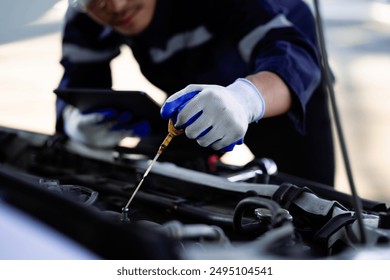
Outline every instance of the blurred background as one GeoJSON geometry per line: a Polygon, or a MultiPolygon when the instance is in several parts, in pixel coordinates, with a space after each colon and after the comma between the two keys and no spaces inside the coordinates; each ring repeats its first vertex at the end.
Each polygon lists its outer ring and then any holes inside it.
{"type": "MultiPolygon", "coordinates": [[[[359,195],[365,198],[390,203],[390,18],[390,0],[321,0],[320,4],[329,59],[336,78],[335,90],[337,103],[357,191],[359,195]]],[[[55,115],[54,101],[55,97],[53,91],[57,86],[62,74],[62,69],[59,63],[61,48],[60,43],[61,37],[62,21],[67,5],[67,0],[12,0],[2,4],[0,12],[0,126],[4,126],[49,134],[54,133],[55,115]]],[[[159,102],[163,102],[165,95],[146,80],[142,75],[129,50],[124,48],[122,54],[112,62],[115,89],[133,89],[145,91],[153,96],[159,102]]],[[[337,143],[336,148],[337,156],[336,189],[350,194],[344,166],[337,143]]]]}

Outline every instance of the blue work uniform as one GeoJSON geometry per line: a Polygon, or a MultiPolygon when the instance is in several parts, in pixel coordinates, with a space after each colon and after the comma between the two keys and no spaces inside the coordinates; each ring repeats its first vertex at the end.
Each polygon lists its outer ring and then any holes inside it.
{"type": "MultiPolygon", "coordinates": [[[[65,69],[59,88],[112,88],[110,61],[120,53],[120,47],[125,44],[130,47],[144,75],[149,81],[170,95],[190,84],[215,84],[227,86],[239,78],[261,71],[272,71],[284,80],[292,94],[292,106],[288,113],[277,117],[263,119],[256,123],[251,123],[245,138],[245,143],[257,157],[268,157],[275,161],[280,171],[293,175],[331,185],[334,179],[334,159],[331,128],[326,95],[323,89],[318,51],[316,45],[315,22],[309,7],[303,2],[299,0],[157,0],[155,14],[151,23],[144,32],[135,36],[125,36],[96,23],[85,14],[69,8],[67,12],[63,35],[63,52],[61,63],[65,69]]],[[[61,113],[65,105],[63,101],[57,99],[57,130],[62,132],[62,122],[61,113]]]]}

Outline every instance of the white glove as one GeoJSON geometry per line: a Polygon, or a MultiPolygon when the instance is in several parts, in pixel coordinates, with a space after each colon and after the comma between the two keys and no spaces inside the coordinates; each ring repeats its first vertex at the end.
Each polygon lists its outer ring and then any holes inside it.
{"type": "Polygon", "coordinates": [[[123,112],[119,114],[117,111],[111,109],[107,109],[89,113],[82,113],[76,108],[68,104],[63,113],[64,123],[64,131],[71,139],[93,147],[104,148],[110,148],[115,146],[124,138],[130,136],[143,136],[149,133],[150,128],[146,122],[130,125],[127,123],[131,120],[131,116],[129,113],[123,112]]]}
{"type": "Polygon", "coordinates": [[[190,85],[169,97],[166,101],[161,109],[161,114],[163,118],[174,118],[176,128],[185,128],[185,133],[188,138],[192,139],[196,139],[199,144],[204,147],[209,147],[224,152],[231,151],[236,144],[242,144],[244,136],[248,128],[248,124],[257,121],[263,117],[265,110],[265,103],[261,94],[253,84],[247,79],[240,78],[230,85],[226,87],[215,85],[190,85]]]}

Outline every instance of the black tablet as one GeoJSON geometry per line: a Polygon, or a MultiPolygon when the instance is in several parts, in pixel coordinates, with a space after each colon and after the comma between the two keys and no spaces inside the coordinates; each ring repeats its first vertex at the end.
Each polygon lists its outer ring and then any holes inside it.
{"type": "Polygon", "coordinates": [[[76,107],[83,112],[107,108],[112,108],[120,110],[125,110],[131,113],[134,120],[147,120],[154,124],[164,124],[164,128],[166,125],[166,120],[163,120],[160,115],[160,105],[144,92],[140,91],[122,91],[106,89],[83,89],[85,88],[75,89],[55,89],[54,92],[59,98],[76,107]]]}

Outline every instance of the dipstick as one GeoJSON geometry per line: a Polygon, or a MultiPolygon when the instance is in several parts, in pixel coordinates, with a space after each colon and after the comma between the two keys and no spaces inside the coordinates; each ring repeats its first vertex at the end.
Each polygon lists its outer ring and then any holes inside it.
{"type": "Polygon", "coordinates": [[[168,128],[168,133],[166,137],[161,144],[154,158],[146,170],[132,195],[124,208],[122,208],[122,214],[128,213],[128,208],[144,181],[147,176],[152,168],[152,167],[159,157],[168,146],[171,141],[173,137],[181,135],[184,131],[176,128],[175,128],[171,119],[169,119],[168,128]]]}

